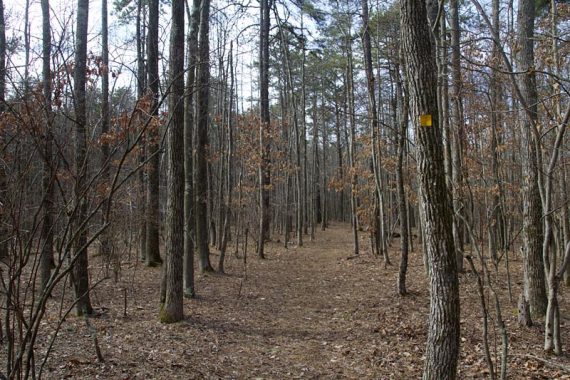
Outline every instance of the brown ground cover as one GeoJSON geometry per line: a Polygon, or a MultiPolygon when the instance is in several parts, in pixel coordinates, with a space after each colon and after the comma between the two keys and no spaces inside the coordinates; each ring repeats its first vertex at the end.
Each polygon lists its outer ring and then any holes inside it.
{"type": "MultiPolygon", "coordinates": [[[[69,316],[64,323],[44,372],[44,378],[109,379],[416,379],[421,377],[429,301],[427,283],[421,256],[417,250],[411,254],[408,281],[409,296],[399,297],[396,293],[397,264],[384,269],[383,261],[364,251],[358,258],[351,255],[351,236],[349,226],[335,223],[326,231],[317,233],[315,241],[306,243],[304,247],[284,249],[279,242],[268,243],[266,260],[258,260],[250,249],[246,272],[241,259],[229,254],[226,265],[227,275],[213,274],[199,275],[197,279],[198,299],[185,301],[185,322],[168,325],[157,322],[160,275],[160,268],[145,268],[134,260],[122,262],[121,281],[105,280],[93,292],[93,303],[101,315],[92,319],[105,362],[97,362],[93,342],[83,319],[69,316]]],[[[503,262],[498,276],[493,276],[502,301],[502,308],[509,335],[509,379],[570,379],[570,361],[568,356],[550,357],[542,352],[543,332],[542,322],[529,329],[517,326],[516,305],[509,302],[503,262]]],[[[459,369],[460,379],[488,378],[482,343],[482,315],[475,276],[469,272],[461,275],[462,339],[459,369]]],[[[569,345],[567,290],[563,287],[561,296],[563,341],[569,345]]],[[[521,290],[521,262],[512,257],[511,267],[515,300],[521,290]]],[[[489,338],[493,356],[500,353],[500,337],[492,314],[489,338]]],[[[57,301],[52,301],[44,331],[52,330],[57,322],[57,301]]],[[[103,272],[99,259],[92,259],[92,278],[99,278],[103,272]]],[[[399,241],[395,238],[391,252],[393,264],[399,261],[399,241]]],[[[46,347],[47,333],[37,342],[41,350],[46,347]]]]}

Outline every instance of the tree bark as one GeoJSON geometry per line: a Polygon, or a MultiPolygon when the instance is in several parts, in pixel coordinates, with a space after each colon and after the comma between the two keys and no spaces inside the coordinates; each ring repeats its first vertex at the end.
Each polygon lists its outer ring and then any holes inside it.
{"type": "MultiPolygon", "coordinates": [[[[0,113],[4,111],[6,107],[5,101],[6,85],[6,34],[5,36],[6,27],[4,15],[4,7],[3,0],[0,0],[0,113]]],[[[6,257],[8,253],[7,230],[4,224],[6,218],[5,211],[6,207],[0,207],[0,258],[6,257]]],[[[6,199],[6,173],[3,163],[0,166],[0,199],[6,199]]],[[[0,143],[4,146],[4,138],[3,133],[0,133],[0,143]]]]}
{"type": "Polygon", "coordinates": [[[259,64],[260,86],[260,131],[259,135],[260,141],[261,160],[259,168],[260,194],[260,221],[258,247],[258,255],[261,259],[265,257],[264,248],[265,241],[269,238],[270,205],[270,188],[271,184],[270,169],[270,145],[269,141],[270,135],[269,89],[269,40],[270,18],[270,9],[269,0],[260,0],[260,57],[259,64]]]}
{"type": "Polygon", "coordinates": [[[547,303],[544,266],[542,251],[543,231],[543,217],[542,203],[539,185],[539,173],[540,169],[538,156],[540,153],[538,149],[539,143],[533,130],[538,120],[537,107],[537,93],[534,69],[534,35],[535,3],[531,0],[520,0],[517,18],[519,27],[518,44],[520,50],[517,55],[519,70],[525,72],[520,78],[520,91],[525,105],[529,108],[520,114],[523,125],[523,143],[524,147],[523,172],[524,181],[523,192],[523,229],[524,261],[524,288],[525,296],[530,304],[531,316],[537,318],[545,315],[547,303]]]}
{"type": "Polygon", "coordinates": [[[228,104],[227,123],[227,127],[228,131],[227,135],[226,180],[227,183],[225,196],[226,202],[224,209],[223,222],[221,229],[222,239],[220,247],[220,255],[218,268],[219,272],[224,273],[224,262],[230,230],[230,221],[232,201],[232,195],[233,191],[232,184],[233,178],[232,174],[233,146],[233,109],[234,87],[233,49],[233,41],[230,42],[229,59],[229,70],[230,80],[228,104]]]}
{"type": "Polygon", "coordinates": [[[195,52],[198,50],[198,34],[200,18],[200,0],[193,0],[192,10],[189,16],[189,29],[187,45],[188,59],[188,68],[185,95],[184,141],[184,176],[185,180],[184,199],[184,293],[186,297],[191,298],[195,297],[194,266],[194,246],[195,240],[194,217],[193,159],[193,139],[195,120],[194,105],[194,97],[196,73],[196,65],[197,61],[195,52]]]}
{"type": "Polygon", "coordinates": [[[172,0],[172,19],[170,41],[170,65],[169,69],[171,88],[169,108],[170,118],[170,123],[168,131],[168,145],[167,197],[166,218],[166,263],[165,267],[166,283],[166,294],[165,301],[160,314],[160,321],[168,323],[183,320],[183,269],[184,245],[184,108],[184,0],[172,0]]]}
{"type": "Polygon", "coordinates": [[[356,187],[358,178],[356,174],[355,159],[355,139],[356,135],[354,95],[352,44],[350,36],[346,36],[346,56],[347,60],[346,73],[346,93],[348,113],[347,119],[349,122],[349,140],[348,149],[350,172],[350,180],[351,196],[350,200],[351,208],[351,219],[353,238],[353,254],[359,255],[358,221],[356,187]]]}
{"type": "MultiPolygon", "coordinates": [[[[139,102],[143,98],[146,85],[146,75],[144,53],[144,25],[145,21],[143,18],[144,12],[143,0],[137,0],[136,28],[137,54],[137,98],[139,102]]],[[[146,262],[146,188],[145,171],[140,169],[138,176],[139,186],[138,203],[140,211],[138,215],[140,220],[139,225],[139,257],[141,261],[146,262]]],[[[146,139],[143,135],[141,139],[140,147],[138,155],[139,163],[142,164],[145,162],[146,139]]]]}
{"type": "Polygon", "coordinates": [[[87,216],[87,202],[85,194],[87,190],[87,171],[88,165],[86,131],[87,124],[86,101],[86,71],[87,37],[89,0],[78,0],[77,10],[76,44],[74,77],[75,95],[75,162],[77,174],[74,192],[75,200],[77,208],[74,223],[76,231],[76,238],[73,251],[75,262],[73,266],[73,272],[75,296],[77,298],[76,309],[78,316],[86,314],[92,314],[93,310],[91,305],[89,289],[88,257],[87,246],[87,229],[85,223],[87,216]]]}
{"type": "Polygon", "coordinates": [[[443,161],[442,138],[438,117],[438,109],[436,91],[437,81],[435,75],[437,71],[426,11],[426,6],[424,0],[404,0],[400,2],[402,37],[402,46],[404,54],[412,115],[416,129],[417,167],[423,223],[427,262],[429,267],[430,289],[430,308],[428,334],[423,379],[455,379],[457,375],[457,366],[459,351],[460,321],[459,293],[456,257],[452,233],[452,225],[451,204],[447,194],[443,161]]]}
{"type": "Polygon", "coordinates": [[[407,138],[408,114],[409,110],[408,99],[401,82],[399,64],[394,67],[394,75],[396,78],[396,95],[397,101],[401,104],[400,111],[400,119],[399,123],[400,129],[398,139],[398,144],[397,179],[398,207],[400,222],[400,241],[401,255],[399,269],[397,289],[399,295],[407,295],[406,278],[408,264],[409,242],[409,238],[408,234],[409,230],[407,213],[407,206],[406,195],[404,185],[404,175],[403,164],[405,152],[405,146],[407,138]]]}
{"type": "MultiPolygon", "coordinates": [[[[102,98],[101,107],[101,134],[102,138],[101,151],[101,179],[104,185],[104,189],[110,188],[111,183],[110,172],[110,154],[108,140],[104,136],[109,133],[110,121],[109,90],[109,58],[108,35],[108,19],[107,0],[102,0],[101,5],[101,25],[102,47],[102,87],[101,94],[102,98]]],[[[102,256],[107,260],[111,260],[116,281],[118,280],[119,262],[112,249],[112,244],[110,230],[107,228],[102,231],[100,236],[101,252],[102,256]]],[[[103,205],[102,225],[110,223],[112,201],[111,200],[111,194],[107,195],[106,189],[103,197],[107,197],[103,205]]]]}
{"type": "Polygon", "coordinates": [[[363,30],[362,39],[365,69],[367,81],[368,103],[368,116],[372,148],[372,163],[375,185],[375,189],[379,210],[378,223],[374,223],[376,227],[374,234],[379,243],[377,247],[379,255],[383,256],[386,265],[390,264],[385,237],[384,210],[382,187],[380,157],[381,153],[379,149],[378,133],[379,127],[378,115],[376,103],[374,71],[372,65],[371,41],[370,36],[368,0],[361,0],[362,12],[363,30]]]}
{"type": "Polygon", "coordinates": [[[40,280],[42,289],[46,289],[51,274],[51,270],[54,266],[53,249],[53,237],[54,233],[53,214],[53,202],[54,198],[53,194],[54,172],[52,155],[53,137],[52,127],[53,115],[51,111],[52,105],[51,86],[51,33],[49,0],[41,0],[42,16],[42,72],[45,120],[44,127],[43,165],[42,176],[42,189],[44,194],[42,202],[43,214],[43,220],[41,232],[40,280]]]}
{"type": "Polygon", "coordinates": [[[152,97],[151,116],[154,120],[150,124],[147,136],[147,153],[149,157],[149,161],[146,202],[145,212],[146,210],[146,265],[151,267],[162,264],[162,260],[160,256],[159,239],[160,214],[159,205],[159,199],[160,179],[159,175],[160,163],[160,148],[159,143],[160,135],[159,131],[158,110],[159,84],[159,68],[158,64],[159,44],[158,38],[159,30],[159,0],[149,0],[149,10],[147,46],[147,64],[149,92],[152,97]]]}
{"type": "MultiPolygon", "coordinates": [[[[454,213],[462,213],[464,199],[462,190],[464,181],[464,175],[462,159],[463,150],[463,122],[463,102],[461,70],[460,36],[461,34],[459,20],[459,0],[450,0],[451,44],[451,74],[452,78],[451,85],[451,120],[453,137],[451,146],[452,150],[451,154],[452,158],[452,188],[453,200],[452,204],[454,213]]],[[[453,214],[453,235],[457,259],[458,271],[463,271],[463,234],[461,228],[461,224],[456,216],[453,214]]]]}
{"type": "Polygon", "coordinates": [[[208,226],[207,216],[208,204],[207,153],[208,141],[208,119],[209,97],[209,29],[210,0],[202,0],[200,8],[199,50],[199,56],[197,76],[197,92],[198,96],[197,100],[196,151],[196,169],[194,182],[195,194],[195,203],[196,217],[195,221],[196,241],[196,246],[199,256],[199,266],[201,272],[213,272],[209,257],[208,226]]]}

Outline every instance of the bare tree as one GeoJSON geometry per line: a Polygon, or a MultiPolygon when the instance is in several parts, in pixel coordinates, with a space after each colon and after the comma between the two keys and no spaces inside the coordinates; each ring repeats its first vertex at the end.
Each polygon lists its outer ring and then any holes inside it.
{"type": "Polygon", "coordinates": [[[41,235],[42,244],[41,249],[41,258],[40,281],[43,289],[45,289],[51,274],[51,270],[54,266],[53,255],[53,235],[54,237],[53,211],[54,193],[53,195],[54,173],[54,167],[55,163],[52,158],[53,134],[52,130],[53,114],[51,110],[52,106],[51,49],[51,34],[50,17],[49,0],[41,0],[42,16],[42,71],[45,120],[44,129],[44,142],[42,183],[43,197],[42,205],[43,213],[43,221],[41,235]]]}
{"type": "Polygon", "coordinates": [[[172,17],[170,41],[170,85],[171,91],[169,97],[170,122],[168,128],[168,148],[167,195],[166,224],[166,263],[165,267],[166,285],[166,290],[165,302],[159,315],[162,322],[176,322],[183,319],[183,269],[184,247],[184,79],[184,0],[172,0],[172,17]]]}
{"type": "Polygon", "coordinates": [[[73,283],[77,300],[76,309],[78,315],[92,314],[93,310],[91,305],[89,287],[88,259],[87,218],[87,204],[86,193],[88,189],[87,173],[88,163],[86,132],[87,124],[86,101],[86,83],[87,41],[89,0],[78,0],[75,54],[74,83],[75,97],[75,159],[76,179],[74,192],[76,205],[75,224],[76,235],[74,245],[74,254],[76,258],[73,273],[73,283]]]}
{"type": "Polygon", "coordinates": [[[269,40],[270,18],[270,9],[269,0],[260,0],[260,55],[259,64],[260,86],[260,129],[259,136],[261,156],[261,160],[259,168],[260,188],[260,218],[258,244],[258,257],[265,258],[264,245],[269,236],[270,206],[270,188],[271,184],[270,169],[270,145],[269,141],[270,135],[269,91],[269,40]]]}
{"type": "Polygon", "coordinates": [[[146,215],[146,245],[145,252],[147,266],[156,266],[161,264],[162,260],[160,256],[159,237],[160,216],[159,203],[159,192],[160,151],[159,140],[160,138],[158,116],[159,98],[159,44],[158,38],[159,36],[159,0],[149,0],[148,36],[147,37],[147,60],[148,90],[152,98],[151,111],[151,117],[153,120],[149,125],[149,131],[147,135],[147,152],[150,163],[148,170],[148,177],[146,190],[147,194],[146,205],[145,209],[146,215]]]}
{"type": "Polygon", "coordinates": [[[524,289],[526,300],[530,303],[531,317],[539,317],[545,315],[547,302],[544,266],[542,250],[543,234],[543,209],[540,191],[539,176],[540,167],[539,160],[540,151],[539,147],[540,141],[537,135],[536,126],[538,119],[536,80],[534,70],[534,37],[535,3],[531,0],[521,0],[519,4],[518,16],[517,16],[519,32],[518,37],[518,44],[520,48],[516,57],[519,68],[524,73],[520,77],[519,87],[523,103],[527,109],[523,111],[521,117],[523,125],[523,176],[524,180],[523,197],[524,289]]]}
{"type": "Polygon", "coordinates": [[[417,170],[424,231],[423,236],[429,269],[430,285],[430,308],[426,356],[423,379],[456,379],[460,331],[459,289],[455,251],[452,233],[452,220],[450,201],[447,195],[443,160],[441,127],[438,119],[437,88],[435,55],[431,41],[425,1],[421,0],[403,0],[400,4],[402,36],[402,45],[406,69],[412,118],[414,124],[417,144],[417,170]]]}
{"type": "Polygon", "coordinates": [[[199,264],[201,272],[209,272],[214,271],[210,263],[209,252],[207,216],[208,204],[207,154],[208,142],[208,119],[210,75],[209,70],[209,26],[210,0],[202,0],[200,8],[200,16],[198,60],[197,83],[197,101],[196,110],[197,114],[196,135],[196,168],[194,181],[196,220],[195,218],[196,246],[199,256],[199,264]]]}

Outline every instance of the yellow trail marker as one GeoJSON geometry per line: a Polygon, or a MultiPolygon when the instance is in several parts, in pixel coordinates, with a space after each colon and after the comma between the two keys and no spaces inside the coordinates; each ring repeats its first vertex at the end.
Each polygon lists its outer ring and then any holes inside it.
{"type": "Polygon", "coordinates": [[[419,116],[420,126],[425,127],[431,127],[432,125],[432,115],[430,114],[424,114],[419,116]]]}

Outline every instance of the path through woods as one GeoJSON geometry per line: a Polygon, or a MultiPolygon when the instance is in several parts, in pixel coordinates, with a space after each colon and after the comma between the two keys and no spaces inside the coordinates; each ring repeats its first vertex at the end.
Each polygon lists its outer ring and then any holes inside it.
{"type": "MultiPolygon", "coordinates": [[[[366,251],[358,257],[351,257],[351,238],[349,225],[333,224],[327,231],[319,232],[314,242],[306,242],[305,247],[284,249],[280,241],[267,244],[267,260],[258,260],[250,243],[246,280],[243,280],[243,262],[231,254],[226,263],[227,275],[199,276],[197,284],[199,299],[185,301],[185,322],[165,326],[157,322],[158,309],[159,269],[124,263],[123,280],[119,285],[107,280],[95,290],[94,303],[103,316],[94,320],[105,363],[97,363],[92,342],[82,320],[70,316],[50,360],[45,378],[182,379],[252,378],[275,379],[305,378],[312,379],[358,378],[363,379],[414,379],[421,375],[429,299],[421,257],[417,250],[411,255],[409,278],[410,295],[403,298],[396,295],[397,266],[383,268],[383,262],[366,251]],[[123,316],[124,295],[122,287],[128,290],[127,317],[123,316]],[[114,300],[106,304],[98,304],[98,300],[114,300]]],[[[531,353],[542,357],[542,327],[523,329],[517,327],[515,309],[508,301],[505,282],[498,283],[503,301],[503,312],[510,338],[509,378],[569,378],[564,370],[556,370],[524,355],[531,353]]],[[[487,373],[482,346],[481,315],[474,275],[466,274],[461,276],[462,318],[462,350],[459,371],[460,378],[484,378],[487,373]]],[[[500,340],[491,326],[491,345],[500,349],[500,340]]],[[[398,241],[393,240],[392,254],[394,264],[398,262],[398,241]]],[[[515,278],[520,278],[520,261],[515,261],[515,278]]],[[[568,357],[561,357],[557,362],[569,367],[568,357]]],[[[92,272],[96,277],[100,268],[92,267],[92,272]]],[[[521,283],[514,285],[517,295],[521,283]]]]}

